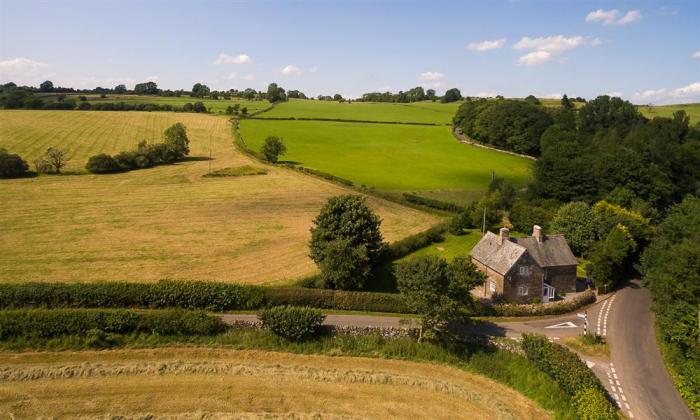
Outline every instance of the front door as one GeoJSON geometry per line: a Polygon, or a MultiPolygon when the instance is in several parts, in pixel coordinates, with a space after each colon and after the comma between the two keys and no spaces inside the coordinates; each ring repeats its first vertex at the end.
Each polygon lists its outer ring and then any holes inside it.
{"type": "Polygon", "coordinates": [[[554,299],[555,295],[555,288],[545,283],[543,283],[543,291],[542,302],[545,303],[549,302],[550,300],[554,299]]]}

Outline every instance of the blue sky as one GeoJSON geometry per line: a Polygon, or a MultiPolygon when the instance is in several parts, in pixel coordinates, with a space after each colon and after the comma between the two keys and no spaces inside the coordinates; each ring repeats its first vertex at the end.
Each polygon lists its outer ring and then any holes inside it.
{"type": "Polygon", "coordinates": [[[700,102],[700,1],[476,1],[130,1],[66,1],[0,0],[0,81],[35,85],[48,78],[58,85],[86,88],[154,80],[163,88],[189,88],[196,82],[204,82],[214,89],[249,88],[263,89],[272,80],[289,89],[299,89],[311,95],[340,93],[352,97],[376,90],[405,90],[419,85],[440,91],[457,86],[464,95],[555,96],[564,93],[591,98],[601,94],[617,94],[638,103],[700,102]]]}

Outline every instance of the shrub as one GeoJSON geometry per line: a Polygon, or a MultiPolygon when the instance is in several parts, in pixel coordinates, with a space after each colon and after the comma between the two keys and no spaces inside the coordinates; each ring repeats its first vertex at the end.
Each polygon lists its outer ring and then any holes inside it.
{"type": "Polygon", "coordinates": [[[607,398],[605,390],[596,376],[577,355],[561,345],[551,343],[545,336],[532,334],[524,334],[521,344],[527,358],[533,362],[538,368],[558,382],[562,390],[572,397],[579,418],[600,420],[605,419],[618,419],[617,410],[607,398]]]}
{"type": "Polygon", "coordinates": [[[102,153],[90,157],[86,165],[86,169],[92,173],[99,174],[114,173],[118,172],[122,170],[122,168],[117,161],[111,156],[107,154],[102,153]]]}
{"type": "Polygon", "coordinates": [[[290,340],[298,341],[309,337],[317,333],[325,317],[321,314],[320,310],[307,307],[281,306],[277,306],[261,311],[258,315],[264,327],[270,329],[273,333],[290,340]]]}
{"type": "Polygon", "coordinates": [[[544,304],[514,304],[510,303],[489,305],[485,305],[481,308],[480,312],[485,315],[514,317],[521,316],[532,316],[553,315],[567,313],[585,305],[595,302],[596,298],[595,294],[591,289],[578,295],[572,299],[563,300],[544,304]]]}
{"type": "Polygon", "coordinates": [[[431,244],[444,241],[443,235],[447,228],[446,224],[441,224],[432,227],[425,231],[412,235],[389,245],[386,255],[388,260],[398,259],[410,254],[415,251],[431,244]]]}
{"type": "Polygon", "coordinates": [[[275,163],[278,161],[279,156],[283,155],[286,151],[286,147],[283,142],[281,138],[274,136],[268,136],[265,140],[260,152],[268,162],[275,163]]]}
{"type": "Polygon", "coordinates": [[[58,337],[66,335],[84,335],[93,330],[122,334],[140,332],[144,332],[165,335],[212,335],[223,331],[225,327],[220,318],[197,311],[165,310],[138,313],[126,310],[80,309],[60,309],[54,310],[40,309],[0,311],[0,339],[6,339],[14,337],[37,338],[45,339],[58,337]]]}
{"type": "Polygon", "coordinates": [[[12,178],[25,176],[29,168],[28,164],[19,155],[7,153],[7,150],[0,148],[0,178],[12,178]]]}
{"type": "Polygon", "coordinates": [[[263,288],[265,304],[269,306],[289,305],[298,306],[306,306],[323,309],[370,311],[400,313],[409,313],[408,308],[399,294],[334,290],[320,289],[312,289],[288,287],[284,288],[263,288]]]}
{"type": "Polygon", "coordinates": [[[434,199],[422,197],[415,194],[408,193],[404,193],[403,196],[406,201],[410,203],[424,206],[440,210],[454,213],[458,213],[464,210],[464,208],[453,203],[449,202],[442,201],[434,199]]]}
{"type": "Polygon", "coordinates": [[[573,398],[573,402],[576,408],[579,419],[584,420],[614,420],[619,418],[617,412],[603,393],[592,389],[586,389],[588,390],[579,391],[573,398]]]}

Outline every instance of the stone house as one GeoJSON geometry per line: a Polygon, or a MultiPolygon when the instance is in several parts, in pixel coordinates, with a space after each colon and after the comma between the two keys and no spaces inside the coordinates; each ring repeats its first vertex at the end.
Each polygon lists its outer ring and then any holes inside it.
{"type": "Polygon", "coordinates": [[[498,235],[488,231],[471,251],[471,259],[478,269],[487,274],[487,279],[476,293],[487,298],[499,296],[510,302],[520,303],[547,302],[555,297],[556,292],[568,293],[576,291],[576,268],[578,263],[563,235],[543,235],[541,227],[534,225],[532,237],[510,238],[508,228],[502,228],[498,235]]]}

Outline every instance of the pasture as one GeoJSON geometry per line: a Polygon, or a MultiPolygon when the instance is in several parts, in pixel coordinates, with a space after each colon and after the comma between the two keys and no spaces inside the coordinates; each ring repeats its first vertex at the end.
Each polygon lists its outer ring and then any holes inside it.
{"type": "MultiPolygon", "coordinates": [[[[224,113],[227,107],[238,104],[242,107],[247,107],[249,113],[261,110],[270,106],[269,102],[265,100],[247,100],[238,98],[226,99],[221,98],[217,100],[204,98],[197,98],[188,96],[172,97],[149,95],[119,94],[107,94],[107,98],[101,98],[100,95],[94,94],[80,95],[82,94],[68,94],[66,99],[72,99],[78,102],[78,96],[86,96],[89,103],[122,102],[130,104],[145,104],[150,103],[162,105],[168,104],[181,107],[187,103],[203,102],[210,112],[219,113],[224,113]]],[[[56,100],[58,95],[52,94],[48,95],[42,95],[43,100],[49,102],[56,100]]]]}
{"type": "Polygon", "coordinates": [[[473,198],[486,189],[494,170],[496,175],[511,181],[518,187],[529,180],[531,164],[530,160],[460,143],[451,135],[451,126],[421,126],[390,124],[276,120],[241,120],[241,133],[248,147],[254,150],[259,150],[265,138],[272,135],[282,137],[287,147],[287,153],[282,159],[351,180],[357,185],[363,185],[394,194],[408,191],[462,203],[473,198]]]}
{"type": "Polygon", "coordinates": [[[413,417],[438,419],[478,418],[546,419],[552,415],[512,389],[479,375],[438,364],[354,357],[336,357],[210,348],[166,348],[162,349],[76,352],[0,353],[3,374],[0,380],[0,410],[14,418],[97,416],[133,416],[152,415],[227,418],[232,416],[248,418],[292,417],[297,418],[346,418],[350,417],[377,418],[403,417],[409,412],[413,417]]]}
{"type": "MultiPolygon", "coordinates": [[[[44,175],[33,178],[0,180],[0,281],[100,281],[105,280],[154,281],[162,278],[211,280],[229,282],[262,283],[300,278],[317,271],[308,254],[309,229],[312,220],[329,197],[352,191],[287,169],[261,165],[234,150],[230,124],[226,118],[209,115],[178,113],[59,111],[0,111],[0,145],[30,161],[50,146],[59,146],[71,152],[68,169],[80,170],[90,155],[101,152],[113,153],[133,147],[139,139],[160,140],[163,129],[178,121],[187,126],[190,139],[191,159],[177,164],[110,175],[44,175]],[[209,170],[210,162],[212,171],[249,165],[266,169],[268,174],[253,176],[203,177],[209,170]],[[207,160],[211,150],[213,161],[207,160]]],[[[368,203],[383,218],[382,231],[386,240],[393,241],[428,228],[439,221],[439,217],[370,196],[368,203]]]]}
{"type": "Polygon", "coordinates": [[[344,102],[308,100],[292,100],[277,104],[274,108],[260,115],[260,118],[288,118],[329,119],[390,122],[407,122],[429,124],[450,124],[461,102],[445,104],[429,102],[401,103],[344,102]]]}
{"type": "Polygon", "coordinates": [[[684,110],[690,118],[690,124],[696,124],[700,122],[700,103],[691,103],[687,104],[668,105],[658,106],[637,105],[637,108],[644,116],[650,119],[657,117],[673,118],[673,113],[679,110],[684,110]]]}

